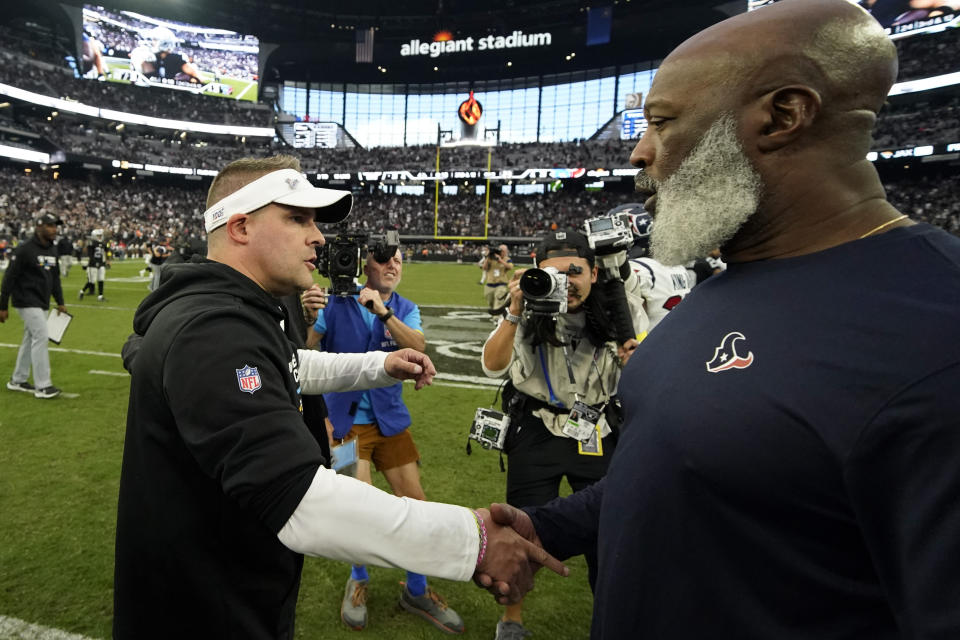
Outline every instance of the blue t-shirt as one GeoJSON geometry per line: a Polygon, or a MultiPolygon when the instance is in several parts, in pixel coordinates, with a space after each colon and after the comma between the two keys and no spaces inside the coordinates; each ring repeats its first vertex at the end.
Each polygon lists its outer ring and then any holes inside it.
{"type": "MultiPolygon", "coordinates": [[[[354,419],[354,424],[365,424],[375,422],[375,417],[372,411],[372,405],[368,393],[364,392],[358,404],[354,419]]],[[[416,305],[412,305],[412,310],[402,317],[396,316],[407,326],[422,333],[422,327],[420,311],[416,305]]],[[[368,330],[372,333],[374,322],[379,322],[377,316],[359,303],[358,296],[351,296],[361,311],[361,316],[368,330]]],[[[319,334],[326,334],[326,321],[322,308],[312,329],[319,334]]],[[[385,304],[389,305],[397,294],[393,292],[385,304]]]]}
{"type": "Polygon", "coordinates": [[[800,257],[729,265],[728,270],[697,287],[635,351],[624,371],[619,385],[626,420],[606,479],[573,498],[532,510],[538,534],[548,550],[569,556],[598,535],[599,563],[592,638],[646,637],[691,640],[708,637],[798,640],[960,638],[960,328],[960,239],[921,223],[800,257]]]}

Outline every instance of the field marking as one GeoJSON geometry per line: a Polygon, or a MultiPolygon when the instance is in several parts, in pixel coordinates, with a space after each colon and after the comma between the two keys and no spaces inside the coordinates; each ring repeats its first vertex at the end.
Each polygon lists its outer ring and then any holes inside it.
{"type": "Polygon", "coordinates": [[[87,373],[97,375],[103,375],[119,377],[129,377],[129,374],[126,372],[122,372],[99,370],[89,370],[87,373]]]}
{"type": "MultiPolygon", "coordinates": [[[[253,87],[258,84],[254,81],[248,81],[248,85],[240,94],[235,97],[236,100],[241,100],[246,93],[253,87]]],[[[242,82],[242,79],[234,79],[242,82]]]]}
{"type": "Polygon", "coordinates": [[[0,640],[94,640],[89,637],[31,623],[15,618],[0,615],[0,640]]]}
{"type": "MultiPolygon", "coordinates": [[[[115,357],[120,358],[122,354],[116,353],[111,353],[87,350],[68,349],[57,347],[49,347],[48,351],[76,354],[115,357]]],[[[0,347],[19,349],[20,344],[0,343],[0,347]]]]}
{"type": "Polygon", "coordinates": [[[74,307],[88,309],[111,310],[131,311],[136,310],[136,308],[111,306],[101,303],[93,304],[89,304],[76,302],[69,305],[69,307],[74,307]]]}

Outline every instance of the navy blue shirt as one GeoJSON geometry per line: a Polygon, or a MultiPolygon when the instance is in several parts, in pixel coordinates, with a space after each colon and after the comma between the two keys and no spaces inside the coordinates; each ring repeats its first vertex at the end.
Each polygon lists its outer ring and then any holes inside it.
{"type": "Polygon", "coordinates": [[[960,239],[928,226],[918,224],[802,257],[730,265],[727,271],[696,288],[639,347],[626,367],[619,386],[627,421],[605,481],[578,497],[530,510],[545,546],[564,555],[574,554],[591,535],[598,535],[600,559],[592,638],[821,640],[847,638],[960,638],[960,310],[960,239]]]}

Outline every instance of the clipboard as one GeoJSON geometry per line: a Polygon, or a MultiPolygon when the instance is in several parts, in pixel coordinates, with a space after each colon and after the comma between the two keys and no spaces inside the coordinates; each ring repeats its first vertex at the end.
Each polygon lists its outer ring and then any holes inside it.
{"type": "Polygon", "coordinates": [[[338,473],[347,473],[349,467],[356,464],[357,460],[357,437],[332,447],[331,450],[331,468],[338,473]]]}
{"type": "Polygon", "coordinates": [[[50,341],[58,345],[61,343],[65,332],[73,317],[69,312],[58,313],[56,308],[51,308],[48,315],[47,322],[48,336],[50,341]]]}

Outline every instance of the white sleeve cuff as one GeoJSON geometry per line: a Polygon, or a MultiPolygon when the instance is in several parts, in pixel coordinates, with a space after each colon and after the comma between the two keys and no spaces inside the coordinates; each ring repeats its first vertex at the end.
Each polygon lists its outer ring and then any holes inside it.
{"type": "Polygon", "coordinates": [[[479,550],[479,536],[475,518],[471,510],[460,506],[395,497],[363,482],[321,467],[298,506],[278,535],[281,542],[295,552],[353,563],[399,568],[423,574],[452,580],[467,581],[474,575],[479,550]]]}
{"type": "Polygon", "coordinates": [[[400,381],[387,374],[384,368],[384,362],[388,354],[380,351],[361,353],[331,353],[305,349],[298,349],[299,367],[299,379],[302,394],[312,395],[341,391],[362,390],[393,385],[400,381]]]}

